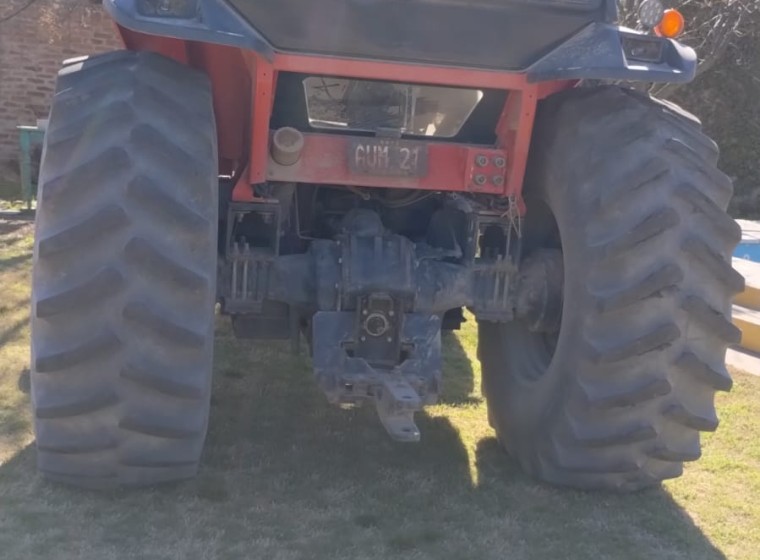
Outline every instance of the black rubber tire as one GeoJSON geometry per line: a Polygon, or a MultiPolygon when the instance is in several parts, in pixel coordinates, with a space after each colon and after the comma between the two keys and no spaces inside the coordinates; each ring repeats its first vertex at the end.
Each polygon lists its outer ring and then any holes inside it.
{"type": "Polygon", "coordinates": [[[724,211],[732,194],[731,180],[717,169],[718,147],[701,132],[698,120],[676,107],[616,86],[565,91],[540,104],[526,185],[525,254],[561,245],[564,265],[564,298],[561,327],[551,343],[519,322],[501,325],[480,322],[479,352],[490,419],[500,441],[530,475],[548,483],[585,489],[636,490],[682,474],[683,463],[700,457],[700,431],[716,430],[715,391],[731,389],[731,381],[724,364],[726,347],[741,336],[730,320],[732,296],[743,288],[743,279],[731,266],[731,252],[740,238],[740,228],[724,211]]]}
{"type": "Polygon", "coordinates": [[[83,487],[103,488],[144,485],[192,477],[196,473],[206,433],[210,404],[217,250],[217,153],[215,124],[209,80],[199,72],[153,53],[118,52],[67,62],[60,73],[49,122],[41,170],[33,271],[32,314],[32,393],[39,470],[48,478],[83,487]]]}

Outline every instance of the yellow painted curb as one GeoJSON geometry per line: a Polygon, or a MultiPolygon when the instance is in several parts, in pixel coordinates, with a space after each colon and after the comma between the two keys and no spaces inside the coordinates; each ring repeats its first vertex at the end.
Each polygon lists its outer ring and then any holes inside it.
{"type": "Polygon", "coordinates": [[[751,309],[760,309],[760,288],[750,287],[748,286],[745,291],[737,295],[734,299],[734,303],[743,307],[751,309]]]}
{"type": "Polygon", "coordinates": [[[734,303],[745,308],[760,310],[760,263],[756,263],[745,259],[734,258],[732,264],[735,269],[745,278],[746,289],[734,298],[734,303]]]}
{"type": "Polygon", "coordinates": [[[733,305],[733,323],[742,331],[742,337],[740,346],[751,351],[760,353],[760,311],[753,310],[737,305],[733,305]]]}

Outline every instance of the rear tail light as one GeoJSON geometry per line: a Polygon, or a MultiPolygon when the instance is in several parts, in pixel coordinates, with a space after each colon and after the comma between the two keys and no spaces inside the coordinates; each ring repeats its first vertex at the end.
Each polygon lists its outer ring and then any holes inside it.
{"type": "Polygon", "coordinates": [[[669,38],[674,38],[679,36],[684,31],[685,25],[685,20],[683,15],[677,10],[673,9],[665,10],[665,11],[659,24],[655,27],[655,31],[658,35],[669,38]]]}

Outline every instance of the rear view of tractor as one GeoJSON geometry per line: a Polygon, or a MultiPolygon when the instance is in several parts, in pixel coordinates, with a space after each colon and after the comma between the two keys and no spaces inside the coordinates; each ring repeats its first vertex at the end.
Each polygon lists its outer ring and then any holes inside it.
{"type": "Polygon", "coordinates": [[[724,211],[732,194],[731,181],[717,169],[718,150],[689,113],[622,86],[588,86],[584,80],[684,82],[695,76],[696,54],[673,38],[683,25],[679,15],[653,0],[642,2],[640,31],[617,27],[617,0],[104,0],[125,43],[125,50],[64,63],[53,103],[41,172],[33,275],[32,388],[39,468],[48,478],[86,487],[136,486],[190,477],[198,468],[209,415],[215,310],[229,317],[238,338],[307,341],[315,382],[335,405],[372,403],[390,437],[405,443],[421,439],[413,414],[436,401],[442,389],[441,331],[459,329],[467,308],[477,320],[487,418],[505,449],[535,478],[555,484],[587,489],[635,490],[681,475],[683,463],[700,457],[700,432],[717,429],[714,393],[732,387],[724,363],[725,348],[739,337],[730,320],[730,301],[744,283],[729,262],[740,231],[724,211]]]}

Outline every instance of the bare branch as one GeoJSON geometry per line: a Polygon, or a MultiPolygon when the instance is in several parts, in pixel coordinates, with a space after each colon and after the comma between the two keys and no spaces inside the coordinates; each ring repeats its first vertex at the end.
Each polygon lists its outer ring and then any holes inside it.
{"type": "MultiPolygon", "coordinates": [[[[760,0],[685,0],[678,6],[684,13],[689,24],[686,33],[681,37],[681,41],[696,49],[700,59],[697,75],[711,71],[726,53],[735,40],[748,34],[759,34],[760,26],[752,24],[757,22],[760,11],[760,0]]],[[[620,0],[620,20],[622,24],[632,27],[636,25],[636,12],[641,0],[620,0]]],[[[669,95],[680,86],[677,84],[651,86],[650,91],[659,95],[669,95]]]]}

